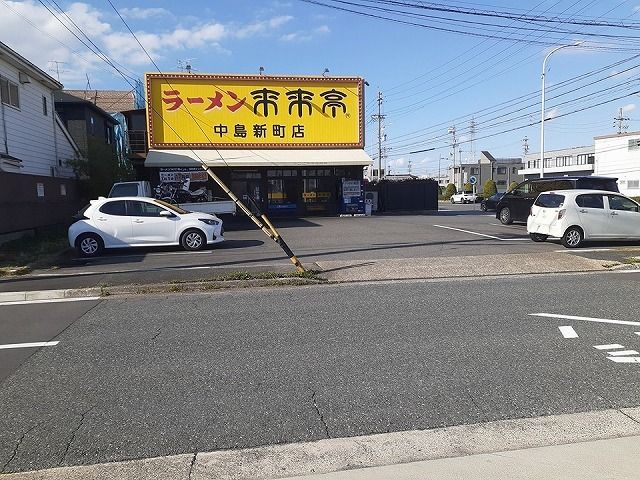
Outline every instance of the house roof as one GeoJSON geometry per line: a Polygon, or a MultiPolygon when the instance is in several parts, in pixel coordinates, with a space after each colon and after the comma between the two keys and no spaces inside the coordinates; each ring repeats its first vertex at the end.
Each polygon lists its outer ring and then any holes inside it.
{"type": "Polygon", "coordinates": [[[110,113],[121,112],[135,109],[135,99],[134,90],[64,90],[67,94],[89,101],[103,110],[110,113]]]}
{"type": "Polygon", "coordinates": [[[53,90],[58,90],[63,88],[63,85],[45,72],[2,42],[0,42],[0,59],[4,60],[26,74],[53,90]]]}
{"type": "Polygon", "coordinates": [[[68,94],[66,90],[62,91],[58,91],[54,92],[54,98],[56,104],[80,104],[84,105],[88,108],[96,112],[100,115],[114,124],[119,124],[119,122],[115,119],[109,113],[97,106],[89,100],[85,100],[76,96],[68,94]]]}

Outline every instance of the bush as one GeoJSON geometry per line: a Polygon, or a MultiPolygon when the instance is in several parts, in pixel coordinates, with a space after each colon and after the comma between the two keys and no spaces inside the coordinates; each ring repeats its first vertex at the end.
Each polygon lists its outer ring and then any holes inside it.
{"type": "Polygon", "coordinates": [[[451,183],[447,185],[444,196],[445,196],[445,199],[448,199],[457,192],[456,186],[453,184],[451,183]]]}
{"type": "Polygon", "coordinates": [[[508,191],[510,191],[514,189],[518,186],[518,182],[513,181],[509,186],[508,191]]]}
{"type": "Polygon", "coordinates": [[[496,193],[497,193],[497,186],[495,181],[491,179],[489,179],[484,183],[483,194],[484,198],[488,198],[496,193]]]}
{"type": "Polygon", "coordinates": [[[468,182],[463,185],[463,191],[468,192],[474,191],[473,190],[473,185],[470,183],[468,182]]]}

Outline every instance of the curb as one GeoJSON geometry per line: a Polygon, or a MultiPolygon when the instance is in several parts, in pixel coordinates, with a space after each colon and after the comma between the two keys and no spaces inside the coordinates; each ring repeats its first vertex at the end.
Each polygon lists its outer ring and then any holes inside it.
{"type": "Polygon", "coordinates": [[[323,279],[292,277],[276,277],[267,279],[227,280],[198,281],[174,283],[144,284],[136,284],[113,286],[106,286],[76,289],[68,289],[33,291],[0,292],[0,305],[24,302],[53,301],[57,300],[107,297],[117,295],[127,295],[200,292],[225,289],[285,286],[298,286],[322,284],[328,283],[323,279]]]}
{"type": "Polygon", "coordinates": [[[70,466],[34,471],[3,474],[0,478],[10,480],[118,480],[129,478],[140,480],[231,480],[272,479],[314,475],[372,467],[399,465],[415,462],[448,458],[453,460],[475,455],[574,444],[598,440],[640,436],[640,407],[618,409],[614,409],[531,418],[525,418],[431,429],[406,431],[342,438],[331,438],[315,441],[208,452],[195,452],[150,458],[81,466],[70,466]]]}

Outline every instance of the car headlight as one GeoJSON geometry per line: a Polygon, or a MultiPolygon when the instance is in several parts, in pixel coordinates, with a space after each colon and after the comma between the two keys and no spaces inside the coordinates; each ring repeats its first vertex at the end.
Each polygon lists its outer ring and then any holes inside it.
{"type": "Polygon", "coordinates": [[[209,225],[215,226],[220,224],[220,221],[218,220],[201,218],[198,220],[209,225]]]}

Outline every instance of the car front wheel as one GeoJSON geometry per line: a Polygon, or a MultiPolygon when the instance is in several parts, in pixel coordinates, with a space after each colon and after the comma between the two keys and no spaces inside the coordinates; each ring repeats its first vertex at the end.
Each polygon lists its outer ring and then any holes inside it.
{"type": "Polygon", "coordinates": [[[481,203],[480,207],[482,211],[486,211],[485,212],[487,211],[487,207],[486,204],[482,203],[481,203]]]}
{"type": "Polygon", "coordinates": [[[530,237],[532,241],[537,242],[544,242],[547,240],[548,236],[548,235],[536,233],[530,233],[530,237]]]}
{"type": "Polygon", "coordinates": [[[200,250],[204,248],[206,244],[206,238],[204,234],[200,231],[195,229],[191,229],[183,233],[181,239],[181,244],[184,249],[190,251],[195,251],[200,250]]]}
{"type": "Polygon", "coordinates": [[[577,248],[581,246],[584,239],[584,235],[582,231],[579,227],[572,226],[567,229],[562,237],[561,242],[566,248],[577,248]]]}
{"type": "Polygon", "coordinates": [[[513,221],[511,217],[511,213],[509,207],[504,207],[500,210],[499,217],[501,223],[507,225],[512,223],[513,221]]]}
{"type": "Polygon", "coordinates": [[[79,236],[76,241],[76,247],[80,254],[85,257],[92,257],[97,256],[101,253],[104,248],[104,243],[101,237],[94,233],[86,233],[79,236]]]}
{"type": "Polygon", "coordinates": [[[453,198],[450,199],[451,204],[454,204],[455,202],[453,198]]]}

